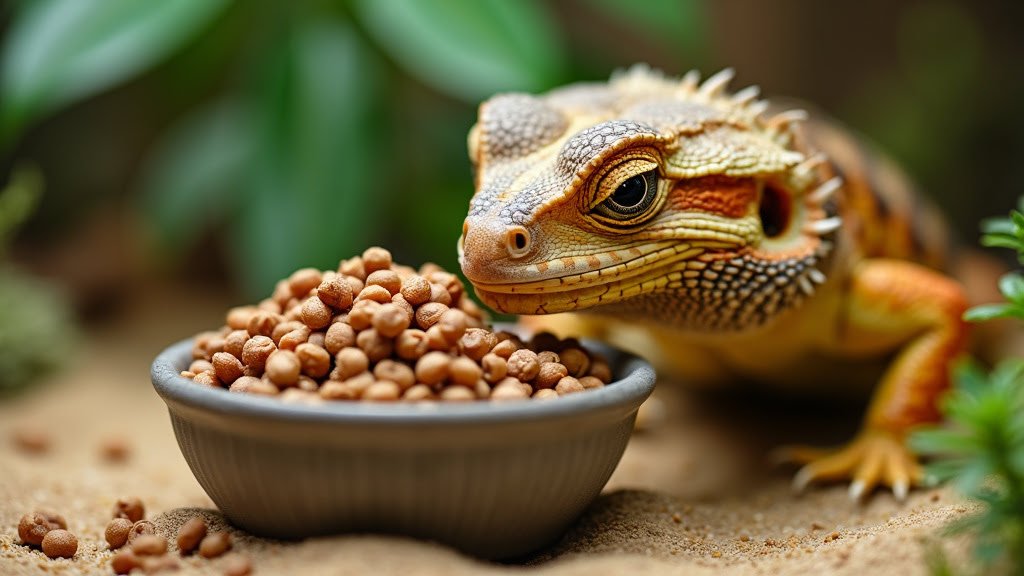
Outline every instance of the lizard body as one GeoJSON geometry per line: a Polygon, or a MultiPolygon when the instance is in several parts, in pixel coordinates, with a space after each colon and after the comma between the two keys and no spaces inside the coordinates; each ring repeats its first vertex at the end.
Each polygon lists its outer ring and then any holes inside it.
{"type": "Polygon", "coordinates": [[[799,447],[789,454],[805,465],[794,479],[799,486],[818,480],[852,479],[851,496],[858,497],[885,483],[901,498],[921,477],[921,468],[903,443],[909,428],[937,420],[936,399],[948,385],[948,366],[965,347],[964,290],[945,273],[947,252],[941,220],[911,189],[899,171],[828,122],[808,121],[802,110],[771,114],[754,87],[728,94],[729,69],[700,82],[693,72],[677,81],[643,67],[636,67],[604,84],[577,84],[539,95],[501,94],[484,103],[469,139],[476,188],[460,241],[460,264],[482,301],[500,312],[534,315],[584,311],[589,314],[555,315],[548,324],[558,331],[596,335],[647,355],[663,369],[700,381],[746,378],[788,386],[869,387],[879,378],[861,433],[847,446],[833,452],[799,447]]]}

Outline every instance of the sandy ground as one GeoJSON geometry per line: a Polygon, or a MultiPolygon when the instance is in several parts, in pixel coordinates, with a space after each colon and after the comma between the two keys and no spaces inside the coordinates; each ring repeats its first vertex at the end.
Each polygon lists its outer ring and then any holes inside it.
{"type": "MultiPolygon", "coordinates": [[[[843,487],[819,488],[799,497],[789,492],[789,474],[766,465],[764,453],[780,441],[834,442],[849,434],[856,426],[858,408],[831,406],[822,411],[767,395],[732,390],[698,395],[671,381],[661,381],[658,394],[666,410],[663,423],[635,436],[602,496],[557,544],[518,564],[487,564],[435,544],[393,537],[352,535],[285,543],[263,540],[234,530],[235,550],[249,557],[258,574],[488,574],[531,573],[561,576],[611,574],[925,574],[926,539],[938,536],[945,523],[970,511],[949,489],[918,490],[903,504],[880,492],[864,505],[850,504],[843,487]]],[[[154,297],[125,312],[121,321],[89,333],[70,369],[26,394],[0,404],[0,574],[113,574],[103,532],[116,498],[133,495],[145,501],[148,515],[166,535],[173,534],[184,519],[201,512],[216,526],[225,522],[192,476],[177,447],[164,406],[147,381],[149,362],[164,345],[217,322],[227,303],[179,293],[176,300],[193,304],[193,312],[169,314],[165,300],[154,297]],[[62,512],[81,542],[75,559],[54,561],[19,543],[16,527],[20,516],[39,506],[62,512]],[[17,430],[47,430],[52,442],[46,454],[28,454],[11,440],[17,430]],[[133,447],[129,460],[116,464],[103,461],[99,447],[109,438],[123,438],[133,447]]],[[[223,570],[224,560],[184,559],[181,573],[216,574],[223,570]]],[[[953,558],[963,558],[966,542],[941,538],[953,558]]]]}

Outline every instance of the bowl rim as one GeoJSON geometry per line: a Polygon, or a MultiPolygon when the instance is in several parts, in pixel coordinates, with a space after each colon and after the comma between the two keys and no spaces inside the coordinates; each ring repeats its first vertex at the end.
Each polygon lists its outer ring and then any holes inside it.
{"type": "Polygon", "coordinates": [[[151,381],[156,391],[168,405],[178,404],[205,412],[305,423],[338,423],[368,425],[440,425],[494,423],[558,419],[631,406],[637,408],[654,390],[656,378],[652,366],[640,357],[597,341],[584,340],[583,344],[589,349],[617,357],[613,362],[624,376],[601,388],[561,397],[554,401],[533,401],[448,403],[440,402],[408,403],[386,403],[329,401],[313,405],[283,402],[277,398],[230,392],[226,389],[197,385],[179,374],[191,359],[193,338],[187,338],[169,346],[158,355],[151,366],[151,381]]]}

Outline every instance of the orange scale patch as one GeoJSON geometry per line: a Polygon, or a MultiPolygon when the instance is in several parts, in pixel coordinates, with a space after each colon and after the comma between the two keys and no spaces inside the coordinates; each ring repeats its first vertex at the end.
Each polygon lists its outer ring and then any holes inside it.
{"type": "Polygon", "coordinates": [[[668,202],[672,210],[707,213],[729,218],[740,218],[746,216],[757,201],[757,189],[754,181],[712,177],[678,182],[669,194],[668,202]]]}

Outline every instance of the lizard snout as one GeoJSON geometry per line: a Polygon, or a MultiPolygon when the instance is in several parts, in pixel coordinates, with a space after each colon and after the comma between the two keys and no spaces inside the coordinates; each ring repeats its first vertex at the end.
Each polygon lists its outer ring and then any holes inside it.
{"type": "Polygon", "coordinates": [[[509,279],[508,261],[524,258],[532,251],[533,245],[532,236],[528,228],[517,224],[507,225],[494,225],[469,216],[464,222],[462,237],[460,241],[460,264],[465,275],[472,281],[493,282],[509,279]]]}

